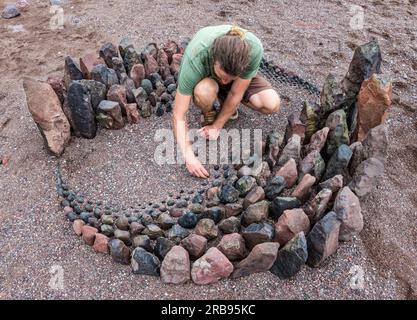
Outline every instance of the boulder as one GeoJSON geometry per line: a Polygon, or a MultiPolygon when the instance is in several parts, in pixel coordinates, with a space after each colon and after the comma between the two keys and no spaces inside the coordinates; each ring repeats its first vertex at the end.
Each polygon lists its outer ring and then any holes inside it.
{"type": "Polygon", "coordinates": [[[270,203],[269,210],[269,217],[275,220],[277,220],[283,213],[286,210],[297,208],[301,206],[301,204],[300,200],[295,197],[277,197],[270,203]]]}
{"type": "Polygon", "coordinates": [[[274,228],[270,224],[266,223],[261,223],[257,224],[252,224],[242,230],[241,234],[245,240],[246,245],[250,250],[255,246],[260,243],[273,241],[274,237],[274,228]]]}
{"type": "Polygon", "coordinates": [[[346,115],[345,111],[341,110],[337,110],[330,114],[326,121],[325,126],[329,128],[329,132],[327,138],[325,149],[325,152],[328,157],[332,156],[339,146],[343,144],[349,145],[349,132],[346,120],[346,115]]]}
{"type": "Polygon", "coordinates": [[[304,232],[301,232],[296,235],[278,252],[277,257],[275,261],[270,270],[274,275],[278,276],[282,280],[290,278],[294,276],[301,270],[302,266],[306,263],[308,255],[307,247],[307,243],[304,232]]]}
{"type": "Polygon", "coordinates": [[[325,188],[318,192],[316,196],[305,205],[304,210],[304,211],[311,221],[314,223],[322,218],[327,209],[332,198],[333,192],[329,189],[325,188]]]}
{"type": "Polygon", "coordinates": [[[239,191],[236,189],[231,185],[225,185],[221,187],[219,198],[221,202],[225,204],[229,203],[233,203],[238,201],[239,197],[239,191]]]}
{"type": "Polygon", "coordinates": [[[155,246],[154,249],[154,253],[159,259],[163,260],[168,252],[176,245],[171,241],[169,240],[164,237],[158,237],[156,240],[155,246]]]}
{"type": "Polygon", "coordinates": [[[375,158],[385,164],[387,156],[388,148],[388,136],[387,127],[384,123],[369,130],[366,135],[362,142],[364,159],[375,158]]]}
{"type": "Polygon", "coordinates": [[[216,248],[212,247],[200,258],[193,263],[191,271],[191,275],[192,279],[196,284],[203,285],[214,283],[218,281],[223,278],[227,278],[233,271],[233,266],[231,262],[227,258],[227,257],[216,248]]]}
{"type": "Polygon", "coordinates": [[[305,133],[304,144],[309,143],[312,136],[318,129],[318,122],[319,122],[317,113],[314,107],[310,105],[306,100],[303,105],[303,109],[301,111],[300,115],[300,119],[303,124],[305,124],[305,133]]]}
{"type": "Polygon", "coordinates": [[[268,200],[272,200],[279,196],[280,194],[284,189],[286,185],[285,179],[281,176],[274,176],[268,181],[267,185],[264,190],[265,190],[265,195],[268,200]]]}
{"type": "Polygon", "coordinates": [[[152,252],[153,250],[153,248],[149,236],[145,235],[138,235],[134,237],[132,243],[133,248],[141,247],[147,251],[152,252]]]}
{"type": "Polygon", "coordinates": [[[242,216],[242,224],[246,226],[247,226],[253,223],[258,223],[267,219],[268,216],[269,202],[265,200],[258,202],[249,206],[244,212],[242,216]]]}
{"type": "MultiPolygon", "coordinates": [[[[97,110],[99,114],[102,114],[109,117],[111,120],[110,124],[107,121],[105,127],[108,129],[121,129],[124,125],[124,120],[122,116],[121,108],[119,102],[104,100],[100,102],[100,103],[97,110]]],[[[99,121],[100,117],[98,117],[98,121],[102,124],[104,123],[99,121]]]]}
{"type": "Polygon", "coordinates": [[[99,53],[100,57],[104,60],[106,64],[109,68],[113,68],[113,58],[116,57],[117,59],[118,55],[118,49],[112,43],[108,42],[104,44],[103,44],[99,51],[99,53]]]}
{"type": "Polygon", "coordinates": [[[126,110],[125,106],[127,103],[127,91],[126,87],[123,86],[118,84],[115,84],[110,87],[107,93],[107,100],[110,101],[118,102],[120,106],[123,115],[126,115],[126,110]]]}
{"type": "Polygon", "coordinates": [[[245,242],[242,236],[238,233],[234,233],[230,234],[227,234],[223,236],[220,242],[217,246],[218,249],[231,261],[235,260],[239,260],[245,257],[246,253],[245,242]]]}
{"type": "Polygon", "coordinates": [[[218,228],[225,234],[235,233],[239,232],[239,231],[241,224],[240,219],[234,216],[228,218],[223,220],[218,224],[218,228]]]}
{"type": "Polygon", "coordinates": [[[29,78],[24,78],[23,85],[25,91],[27,104],[29,111],[39,130],[49,151],[56,156],[60,156],[63,152],[70,139],[70,125],[61,107],[58,97],[50,85],[46,83],[42,83],[29,78]]]}
{"type": "Polygon", "coordinates": [[[285,185],[287,188],[291,188],[297,181],[298,175],[297,169],[297,165],[294,159],[291,158],[279,169],[275,175],[283,177],[285,181],[285,185]]]}
{"type": "Polygon", "coordinates": [[[299,175],[298,179],[301,181],[303,177],[307,174],[310,174],[315,177],[317,181],[320,181],[324,173],[326,165],[319,151],[317,150],[311,152],[304,158],[299,162],[298,169],[299,175]]]}
{"type": "Polygon", "coordinates": [[[92,80],[94,80],[102,83],[107,86],[106,87],[108,90],[112,85],[120,83],[118,81],[118,77],[115,70],[109,68],[105,65],[104,64],[100,64],[95,66],[94,66],[90,73],[91,75],[92,80]]]}
{"type": "MultiPolygon", "coordinates": [[[[90,52],[80,58],[80,71],[82,72],[84,80],[85,79],[91,79],[91,72],[94,67],[99,64],[105,64],[104,60],[102,58],[98,57],[96,53],[94,52],[90,52]]],[[[78,79],[74,79],[72,80],[76,80],[78,79]]]]}
{"type": "Polygon", "coordinates": [[[349,188],[360,198],[367,196],[375,187],[377,183],[379,177],[383,175],[384,171],[384,167],[383,163],[379,160],[375,158],[369,158],[361,163],[356,169],[352,180],[349,184],[349,188]]]}
{"type": "Polygon", "coordinates": [[[283,214],[279,218],[275,226],[275,239],[282,247],[296,235],[301,232],[304,232],[304,235],[308,233],[310,229],[310,222],[308,217],[302,209],[292,209],[288,210],[285,210],[283,214]]]}
{"type": "Polygon", "coordinates": [[[132,67],[129,74],[130,77],[134,82],[136,88],[139,88],[142,82],[145,78],[145,69],[143,65],[141,64],[136,64],[132,66],[132,67]]]}
{"type": "Polygon", "coordinates": [[[320,152],[326,144],[327,138],[329,132],[329,128],[328,127],[324,127],[316,132],[311,136],[310,143],[304,147],[304,154],[308,154],[314,151],[316,151],[320,152]]]}
{"type": "Polygon", "coordinates": [[[194,234],[200,235],[208,239],[209,240],[216,238],[218,235],[218,228],[215,224],[215,223],[212,219],[208,219],[204,218],[199,221],[196,226],[194,230],[194,234]]]}
{"type": "Polygon", "coordinates": [[[328,162],[326,170],[322,180],[327,180],[337,175],[343,175],[343,176],[347,175],[348,170],[348,166],[350,162],[352,155],[352,150],[346,145],[342,143],[336,150],[328,162]]]}
{"type": "Polygon", "coordinates": [[[250,176],[243,176],[237,180],[235,184],[236,191],[237,189],[241,197],[245,197],[253,188],[257,186],[255,177],[250,176]]]}
{"type": "Polygon", "coordinates": [[[109,248],[110,254],[115,262],[127,265],[130,263],[130,251],[129,249],[121,240],[117,239],[113,239],[109,241],[109,248]]]}
{"type": "Polygon", "coordinates": [[[348,187],[344,187],[337,195],[333,208],[333,210],[336,214],[338,218],[341,222],[339,233],[339,241],[348,241],[352,239],[354,235],[359,234],[362,230],[364,225],[363,218],[361,211],[360,203],[358,198],[348,187]]]}
{"type": "Polygon", "coordinates": [[[307,236],[307,241],[308,255],[307,264],[311,267],[317,267],[321,265],[323,261],[337,251],[338,245],[339,231],[341,222],[337,217],[336,212],[329,212],[319,221],[315,224],[310,232],[307,236]]]}
{"type": "Polygon", "coordinates": [[[369,130],[385,122],[388,115],[388,109],[392,102],[392,83],[377,74],[373,74],[369,79],[363,81],[358,97],[358,107],[357,130],[357,140],[362,141],[369,130]]]}
{"type": "Polygon", "coordinates": [[[109,250],[108,246],[109,238],[105,235],[100,233],[96,233],[93,247],[94,251],[100,253],[109,254],[109,250]]]}
{"type": "Polygon", "coordinates": [[[311,189],[313,185],[314,185],[316,181],[315,177],[309,174],[305,174],[300,182],[291,194],[291,197],[295,197],[301,201],[304,201],[310,194],[311,189]]]}
{"type": "Polygon", "coordinates": [[[68,90],[69,85],[72,80],[82,80],[83,78],[83,74],[78,64],[72,57],[68,56],[66,58],[65,56],[64,75],[63,80],[65,84],[65,86],[68,90]]]}
{"type": "Polygon", "coordinates": [[[180,246],[174,246],[166,255],[161,265],[160,272],[162,282],[167,283],[175,284],[179,284],[186,283],[190,278],[190,261],[188,252],[184,248],[180,246]]]}
{"type": "Polygon", "coordinates": [[[322,189],[326,189],[326,188],[331,190],[333,194],[337,194],[339,190],[343,187],[343,176],[341,175],[336,175],[331,178],[320,183],[319,184],[319,188],[322,189]]]}
{"type": "Polygon", "coordinates": [[[275,242],[265,242],[255,246],[247,257],[236,265],[235,269],[231,276],[232,278],[236,278],[250,275],[250,274],[268,271],[273,265],[277,257],[278,250],[280,245],[275,242]]]}
{"type": "Polygon", "coordinates": [[[243,203],[243,208],[245,209],[249,207],[251,205],[265,199],[265,193],[263,188],[259,186],[255,186],[245,197],[243,203]]]}
{"type": "Polygon", "coordinates": [[[174,242],[175,244],[179,244],[181,240],[187,237],[190,233],[190,231],[189,230],[184,228],[177,224],[175,224],[171,229],[170,228],[166,234],[166,237],[170,240],[174,242]]]}
{"type": "Polygon", "coordinates": [[[281,155],[277,164],[279,166],[283,166],[289,159],[293,158],[297,164],[300,158],[301,146],[301,138],[298,134],[293,134],[289,140],[287,144],[282,151],[281,155]]]}
{"type": "Polygon", "coordinates": [[[190,234],[190,235],[181,241],[181,245],[188,251],[191,258],[193,259],[197,259],[201,257],[206,251],[207,247],[207,240],[205,237],[195,234],[190,234]]]}
{"type": "Polygon", "coordinates": [[[138,246],[132,253],[131,264],[132,270],[134,274],[140,274],[159,277],[160,273],[160,262],[158,258],[154,255],[148,252],[144,249],[138,246]]]}

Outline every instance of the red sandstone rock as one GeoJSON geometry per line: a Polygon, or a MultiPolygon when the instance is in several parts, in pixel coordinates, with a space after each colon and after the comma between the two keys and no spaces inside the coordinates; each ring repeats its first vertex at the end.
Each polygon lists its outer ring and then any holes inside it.
{"type": "Polygon", "coordinates": [[[265,199],[265,193],[263,188],[259,186],[253,188],[246,196],[244,199],[243,206],[244,209],[248,208],[251,205],[257,202],[261,201],[265,199]]]}
{"type": "Polygon", "coordinates": [[[234,233],[230,234],[224,235],[217,247],[230,261],[237,260],[244,258],[246,252],[245,243],[245,242],[242,236],[238,233],[234,233]]]}
{"type": "Polygon", "coordinates": [[[136,64],[131,68],[129,76],[134,82],[136,88],[139,88],[141,85],[142,80],[145,79],[145,69],[143,65],[141,64],[136,64]]]}
{"type": "Polygon", "coordinates": [[[96,228],[89,226],[86,225],[82,227],[82,237],[85,243],[91,246],[93,246],[96,234],[98,231],[96,228]]]}
{"type": "Polygon", "coordinates": [[[311,188],[314,184],[316,180],[316,178],[309,174],[306,174],[302,179],[295,189],[292,193],[291,196],[296,197],[300,200],[305,200],[305,199],[310,193],[311,188]]]}
{"type": "Polygon", "coordinates": [[[140,116],[137,108],[137,104],[136,103],[132,103],[130,104],[126,104],[125,107],[126,112],[127,116],[127,119],[130,124],[137,124],[139,121],[140,116]]]}
{"type": "Polygon", "coordinates": [[[207,240],[205,237],[195,234],[190,234],[189,236],[181,241],[181,245],[188,251],[191,258],[194,259],[200,258],[206,251],[207,247],[207,240]]]}
{"type": "Polygon", "coordinates": [[[109,254],[108,244],[109,238],[103,234],[99,233],[96,233],[93,248],[94,250],[99,253],[109,254]]]}
{"type": "Polygon", "coordinates": [[[213,247],[208,250],[206,254],[196,261],[194,263],[192,267],[191,274],[192,279],[196,284],[203,285],[217,282],[218,281],[223,278],[227,278],[233,271],[233,266],[226,256],[222,253],[217,249],[217,248],[213,247]]]}
{"type": "Polygon", "coordinates": [[[321,151],[321,150],[324,146],[326,142],[329,131],[329,127],[325,127],[320,130],[314,133],[310,139],[310,143],[306,146],[304,150],[304,154],[306,155],[312,152],[313,151],[321,151]]]}
{"type": "Polygon", "coordinates": [[[81,236],[82,234],[82,229],[84,225],[85,227],[85,223],[84,221],[80,219],[76,219],[73,223],[73,229],[77,236],[81,236]]]}
{"type": "Polygon", "coordinates": [[[342,222],[340,227],[339,236],[339,241],[347,241],[351,240],[353,236],[359,234],[362,230],[364,225],[363,218],[361,211],[360,203],[358,197],[347,187],[345,187],[341,190],[340,190],[335,200],[333,209],[336,213],[339,220],[342,222]]]}
{"type": "Polygon", "coordinates": [[[123,115],[126,115],[127,94],[127,88],[121,85],[115,84],[116,85],[112,85],[107,93],[107,100],[110,101],[118,102],[120,106],[123,115]]]}
{"type": "Polygon", "coordinates": [[[297,169],[297,165],[294,159],[291,158],[280,168],[276,174],[276,176],[282,176],[284,179],[286,183],[286,188],[290,188],[296,183],[298,176],[297,169]]]}
{"type": "Polygon", "coordinates": [[[380,75],[374,74],[368,79],[363,81],[358,97],[358,107],[357,130],[357,140],[362,141],[368,131],[384,122],[387,117],[387,109],[391,106],[392,92],[392,83],[389,81],[385,81],[380,75]]]}
{"type": "Polygon", "coordinates": [[[187,282],[190,278],[190,261],[188,252],[184,248],[180,246],[174,246],[166,255],[161,265],[160,272],[161,279],[164,283],[181,284],[187,282]]]}
{"type": "Polygon", "coordinates": [[[24,78],[23,85],[25,91],[27,104],[29,110],[43,137],[48,149],[55,155],[60,156],[63,152],[65,147],[70,140],[70,125],[63,111],[58,97],[52,88],[49,84],[40,82],[29,78],[24,78]]]}
{"type": "Polygon", "coordinates": [[[171,73],[174,74],[177,72],[179,72],[182,58],[183,55],[181,54],[174,54],[172,57],[172,61],[170,67],[171,73]]]}
{"type": "Polygon", "coordinates": [[[308,217],[302,209],[292,209],[290,210],[285,210],[283,214],[279,218],[275,226],[275,240],[280,243],[281,246],[283,246],[289,241],[297,234],[303,231],[306,235],[310,229],[310,222],[308,217]]]}
{"type": "Polygon", "coordinates": [[[245,259],[238,263],[231,277],[236,278],[249,275],[255,273],[268,271],[271,268],[275,261],[277,256],[279,247],[280,247],[279,243],[273,242],[267,242],[256,245],[245,259]]]}
{"type": "Polygon", "coordinates": [[[146,54],[145,57],[144,68],[145,66],[145,75],[147,78],[150,74],[155,73],[159,71],[159,67],[157,62],[154,57],[148,54],[146,54]]]}

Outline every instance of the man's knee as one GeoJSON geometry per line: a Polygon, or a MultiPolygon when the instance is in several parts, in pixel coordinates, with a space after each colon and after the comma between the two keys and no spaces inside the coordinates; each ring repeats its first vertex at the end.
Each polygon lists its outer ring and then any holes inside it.
{"type": "Polygon", "coordinates": [[[276,94],[266,101],[265,100],[264,108],[266,112],[267,113],[269,114],[278,113],[280,109],[281,103],[281,102],[280,98],[278,94],[276,94]]]}
{"type": "Polygon", "coordinates": [[[218,91],[219,89],[218,85],[216,81],[210,78],[204,78],[196,85],[193,92],[193,96],[195,104],[200,108],[211,107],[214,102],[217,98],[218,91]]]}

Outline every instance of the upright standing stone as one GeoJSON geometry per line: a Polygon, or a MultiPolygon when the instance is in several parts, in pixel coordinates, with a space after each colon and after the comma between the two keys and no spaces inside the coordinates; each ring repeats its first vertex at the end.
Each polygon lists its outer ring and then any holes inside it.
{"type": "Polygon", "coordinates": [[[65,58],[64,75],[64,82],[67,89],[72,80],[82,80],[83,78],[83,74],[81,70],[80,71],[80,67],[77,63],[72,57],[68,56],[65,58]]]}
{"type": "Polygon", "coordinates": [[[387,127],[384,123],[380,125],[375,127],[369,130],[362,142],[363,148],[363,155],[365,159],[374,158],[378,159],[380,161],[385,164],[387,156],[388,148],[388,136],[387,127]]]}
{"type": "Polygon", "coordinates": [[[74,127],[74,131],[76,134],[86,138],[91,139],[95,137],[97,129],[97,126],[95,120],[95,115],[92,107],[91,100],[91,96],[87,88],[81,83],[73,80],[70,84],[68,91],[68,101],[71,112],[74,127]]]}
{"type": "Polygon", "coordinates": [[[113,68],[113,60],[112,60],[115,56],[117,59],[118,55],[118,51],[116,47],[112,43],[108,42],[109,43],[106,43],[100,48],[99,53],[100,57],[104,60],[106,64],[109,68],[113,68]]]}
{"type": "Polygon", "coordinates": [[[356,97],[360,90],[363,81],[368,78],[375,73],[380,73],[380,69],[382,58],[380,48],[376,39],[369,42],[356,48],[351,62],[347,73],[342,82],[343,88],[346,94],[352,102],[356,99],[356,97]]]}
{"type": "Polygon", "coordinates": [[[323,179],[326,180],[331,178],[337,175],[346,175],[348,167],[350,161],[352,156],[352,151],[347,145],[343,144],[339,146],[330,159],[327,164],[327,167],[323,179]]]}
{"type": "Polygon", "coordinates": [[[301,144],[301,138],[298,134],[293,134],[284,148],[282,152],[278,162],[278,166],[283,166],[289,159],[293,158],[297,164],[300,158],[301,144]]]}
{"type": "Polygon", "coordinates": [[[70,139],[70,125],[62,109],[57,95],[49,84],[40,82],[29,78],[24,78],[23,85],[25,91],[27,104],[29,110],[44,140],[48,150],[55,155],[60,156],[63,152],[65,147],[70,139]]]}
{"type": "Polygon", "coordinates": [[[364,225],[363,218],[361,211],[360,203],[358,197],[347,187],[345,187],[341,190],[340,190],[335,200],[333,209],[341,223],[339,234],[339,241],[347,241],[351,240],[353,236],[359,234],[362,230],[364,225]]]}
{"type": "Polygon", "coordinates": [[[300,232],[294,237],[278,252],[277,257],[273,265],[270,270],[274,275],[278,276],[282,280],[290,278],[294,276],[301,270],[302,266],[306,263],[308,255],[306,238],[304,232],[300,232]]]}
{"type": "Polygon", "coordinates": [[[384,167],[383,163],[379,160],[375,158],[369,158],[361,163],[356,169],[352,180],[349,184],[350,189],[360,198],[362,198],[366,196],[375,188],[378,178],[382,176],[384,172],[384,167]]]}
{"type": "Polygon", "coordinates": [[[91,72],[94,67],[95,66],[99,64],[105,64],[104,60],[101,58],[99,58],[95,52],[90,52],[80,58],[80,69],[83,75],[84,80],[85,79],[91,79],[91,72]]]}
{"type": "Polygon", "coordinates": [[[321,219],[321,220],[316,223],[310,232],[307,236],[308,257],[307,264],[312,267],[318,267],[326,259],[334,253],[335,253],[338,247],[338,242],[340,225],[341,223],[337,216],[335,212],[330,212],[321,219]]]}
{"type": "Polygon", "coordinates": [[[357,141],[362,141],[369,130],[385,122],[388,115],[387,110],[390,107],[392,99],[392,83],[378,75],[374,74],[368,79],[363,82],[358,97],[357,141]]]}
{"type": "Polygon", "coordinates": [[[279,218],[275,226],[275,237],[276,241],[280,243],[281,246],[283,246],[289,241],[297,234],[301,232],[308,233],[310,229],[310,222],[308,217],[302,209],[292,209],[290,210],[286,210],[279,218]]]}
{"type": "Polygon", "coordinates": [[[288,121],[285,134],[285,141],[288,142],[291,137],[295,134],[297,134],[301,139],[302,144],[305,137],[306,125],[300,121],[299,117],[294,113],[288,117],[288,121]]]}
{"type": "Polygon", "coordinates": [[[341,110],[337,110],[330,114],[326,121],[326,126],[330,129],[327,137],[327,141],[325,149],[326,155],[329,157],[335,152],[340,145],[344,144],[349,145],[349,132],[346,120],[346,115],[345,111],[341,110]]]}
{"type": "Polygon", "coordinates": [[[306,128],[305,129],[305,133],[304,144],[309,143],[312,136],[318,129],[319,122],[317,113],[315,109],[306,101],[305,100],[303,107],[303,108],[300,114],[300,118],[301,122],[305,124],[306,128]]]}

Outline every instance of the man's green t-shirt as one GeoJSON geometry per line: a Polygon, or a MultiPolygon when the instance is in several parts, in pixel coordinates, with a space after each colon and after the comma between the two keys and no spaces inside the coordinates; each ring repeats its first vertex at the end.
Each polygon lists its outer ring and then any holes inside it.
{"type": "MultiPolygon", "coordinates": [[[[182,60],[179,74],[178,85],[178,90],[181,94],[189,96],[192,95],[194,87],[196,86],[199,81],[206,77],[215,77],[211,52],[211,48],[214,41],[217,38],[228,33],[232,26],[230,25],[222,25],[218,26],[212,26],[203,28],[197,32],[186,48],[182,60]]],[[[251,57],[249,66],[240,77],[244,79],[248,79],[252,78],[256,75],[263,56],[263,47],[261,41],[252,33],[245,30],[245,41],[247,41],[251,48],[251,57]]]]}

